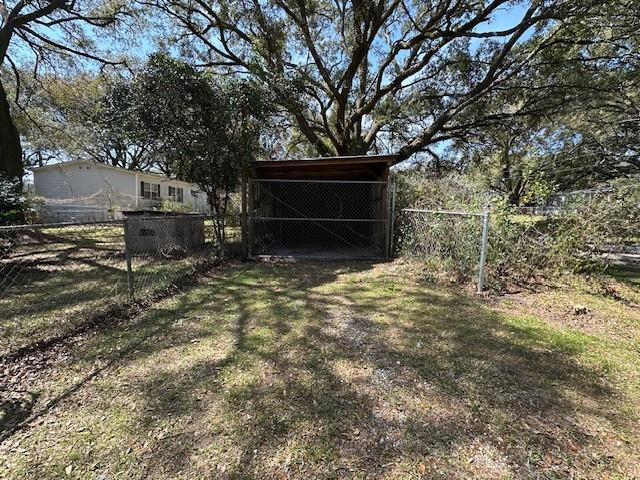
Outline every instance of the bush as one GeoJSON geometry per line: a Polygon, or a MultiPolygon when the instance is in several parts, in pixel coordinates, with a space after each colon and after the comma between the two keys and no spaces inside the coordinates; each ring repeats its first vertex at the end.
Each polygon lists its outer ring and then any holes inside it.
{"type": "Polygon", "coordinates": [[[160,208],[161,211],[181,213],[187,213],[192,212],[192,208],[190,204],[178,202],[170,199],[163,199],[160,208]]]}
{"type": "Polygon", "coordinates": [[[489,266],[491,276],[500,283],[508,282],[525,283],[533,280],[538,276],[569,272],[573,273],[602,270],[608,265],[609,260],[603,253],[621,251],[630,246],[640,244],[640,182],[637,177],[612,181],[604,191],[575,205],[558,215],[543,217],[525,217],[517,215],[509,208],[499,202],[493,205],[490,235],[489,266]]]}
{"type": "Polygon", "coordinates": [[[413,209],[459,211],[481,213],[489,198],[464,176],[453,173],[441,178],[427,178],[418,172],[404,172],[396,175],[397,194],[396,209],[396,228],[394,234],[394,243],[396,252],[403,256],[424,261],[432,276],[450,279],[456,282],[467,282],[477,278],[479,261],[482,224],[480,216],[465,216],[431,213],[409,212],[403,213],[402,209],[408,208],[413,209]]]}
{"type": "Polygon", "coordinates": [[[10,225],[24,223],[25,215],[28,209],[28,202],[22,191],[20,183],[15,180],[0,176],[0,225],[10,225]]]}
{"type": "Polygon", "coordinates": [[[484,193],[465,176],[453,173],[441,178],[429,178],[420,172],[410,171],[398,173],[394,177],[397,190],[396,210],[399,211],[404,208],[434,209],[474,211],[480,212],[489,201],[489,196],[484,193]]]}

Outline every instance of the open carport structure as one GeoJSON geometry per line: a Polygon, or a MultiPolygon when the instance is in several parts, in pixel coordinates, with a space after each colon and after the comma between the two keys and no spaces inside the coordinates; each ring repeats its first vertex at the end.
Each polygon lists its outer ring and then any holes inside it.
{"type": "Polygon", "coordinates": [[[268,161],[256,162],[248,175],[248,252],[251,257],[267,256],[318,259],[361,259],[386,258],[390,252],[393,195],[389,183],[389,167],[397,161],[397,155],[369,155],[367,156],[327,157],[280,161],[268,161]]]}

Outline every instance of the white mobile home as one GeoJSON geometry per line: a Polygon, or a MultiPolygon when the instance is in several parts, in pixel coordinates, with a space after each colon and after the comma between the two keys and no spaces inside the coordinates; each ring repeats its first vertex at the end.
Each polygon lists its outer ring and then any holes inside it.
{"type": "Polygon", "coordinates": [[[93,221],[120,217],[123,210],[155,209],[161,206],[164,201],[169,201],[177,207],[195,212],[208,212],[207,197],[195,184],[169,178],[159,174],[129,170],[84,160],[74,160],[33,169],[34,187],[36,195],[44,199],[41,215],[43,221],[93,221]]]}

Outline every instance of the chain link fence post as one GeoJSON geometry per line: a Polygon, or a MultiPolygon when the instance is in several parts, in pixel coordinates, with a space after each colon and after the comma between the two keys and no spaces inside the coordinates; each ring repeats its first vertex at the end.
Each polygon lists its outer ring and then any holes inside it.
{"type": "Polygon", "coordinates": [[[126,218],[123,223],[124,245],[125,249],[125,253],[127,272],[127,284],[128,296],[130,300],[133,300],[134,294],[134,287],[132,266],[131,255],[130,249],[128,243],[128,226],[129,222],[126,218]]]}
{"type": "Polygon", "coordinates": [[[246,163],[243,163],[241,182],[241,237],[242,251],[241,256],[243,261],[247,260],[249,256],[248,243],[248,214],[247,210],[248,206],[248,194],[247,190],[248,170],[246,163]]]}
{"type": "Polygon", "coordinates": [[[484,288],[485,276],[485,269],[487,250],[488,243],[489,223],[489,210],[485,206],[482,216],[482,235],[480,256],[480,260],[478,278],[477,289],[478,293],[482,293],[484,288]]]}

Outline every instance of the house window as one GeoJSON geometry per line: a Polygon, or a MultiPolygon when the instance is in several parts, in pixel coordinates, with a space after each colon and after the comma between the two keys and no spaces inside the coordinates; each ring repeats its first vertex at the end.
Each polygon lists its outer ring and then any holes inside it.
{"type": "Polygon", "coordinates": [[[160,185],[142,181],[141,184],[141,196],[146,199],[159,200],[160,198],[160,185]]]}
{"type": "Polygon", "coordinates": [[[191,190],[191,196],[195,198],[198,198],[199,192],[198,190],[191,190]]]}
{"type": "Polygon", "coordinates": [[[170,199],[177,202],[182,203],[184,199],[183,196],[184,196],[184,192],[183,188],[170,186],[168,187],[169,197],[170,199]]]}

